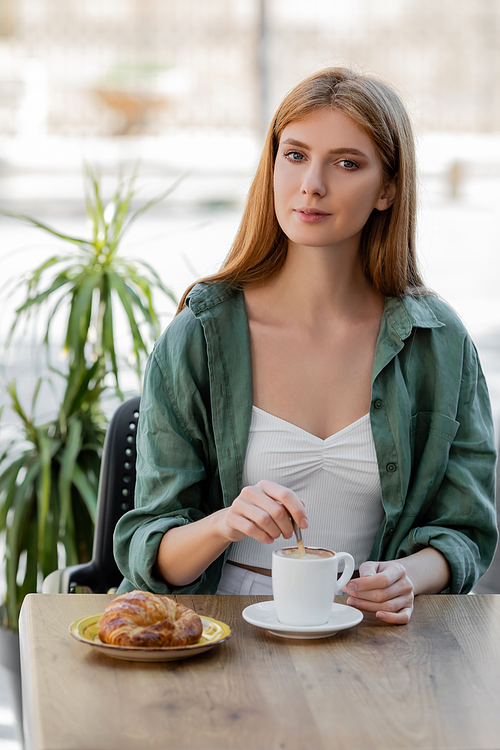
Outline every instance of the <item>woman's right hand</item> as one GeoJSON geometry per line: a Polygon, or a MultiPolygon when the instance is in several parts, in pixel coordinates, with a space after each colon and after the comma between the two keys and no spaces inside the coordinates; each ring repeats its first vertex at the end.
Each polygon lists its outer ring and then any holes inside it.
{"type": "Polygon", "coordinates": [[[163,579],[172,586],[178,587],[187,585],[197,579],[207,568],[231,543],[249,536],[261,542],[270,544],[282,535],[286,540],[293,536],[292,516],[300,528],[306,529],[308,525],[304,505],[292,491],[272,481],[262,480],[254,486],[245,487],[229,508],[221,509],[194,522],[172,528],[164,534],[159,547],[155,570],[155,574],[159,579],[163,579]]]}
{"type": "Polygon", "coordinates": [[[301,529],[307,528],[308,523],[303,502],[296,496],[294,492],[279,484],[268,480],[261,480],[256,485],[244,487],[231,506],[220,513],[221,529],[223,534],[230,542],[239,541],[247,536],[251,537],[262,543],[271,544],[282,535],[286,539],[290,539],[293,534],[292,517],[301,529]]]}

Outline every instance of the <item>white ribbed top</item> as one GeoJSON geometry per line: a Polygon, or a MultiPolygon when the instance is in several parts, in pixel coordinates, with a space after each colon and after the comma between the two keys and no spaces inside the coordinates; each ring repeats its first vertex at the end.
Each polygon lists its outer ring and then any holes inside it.
{"type": "MultiPolygon", "coordinates": [[[[369,558],[374,539],[384,515],[376,454],[371,428],[369,414],[324,440],[290,423],[253,406],[250,432],[243,473],[243,486],[254,485],[262,479],[272,480],[294,491],[305,504],[309,526],[302,534],[306,545],[348,552],[355,558],[356,568],[369,558]]],[[[274,549],[290,546],[292,540],[279,539],[269,546],[247,537],[241,541],[233,544],[229,559],[244,564],[271,569],[271,556],[274,549]]]]}

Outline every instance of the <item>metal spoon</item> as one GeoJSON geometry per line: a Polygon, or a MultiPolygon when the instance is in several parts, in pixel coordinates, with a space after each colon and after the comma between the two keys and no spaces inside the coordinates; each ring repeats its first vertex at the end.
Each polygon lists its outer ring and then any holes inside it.
{"type": "Polygon", "coordinates": [[[297,541],[297,545],[299,552],[299,557],[305,557],[304,543],[302,539],[302,534],[301,530],[295,521],[292,519],[293,528],[297,541]]]}

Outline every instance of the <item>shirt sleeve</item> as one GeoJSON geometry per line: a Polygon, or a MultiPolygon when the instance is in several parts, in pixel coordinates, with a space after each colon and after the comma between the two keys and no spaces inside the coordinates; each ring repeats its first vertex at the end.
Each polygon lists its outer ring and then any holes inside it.
{"type": "Polygon", "coordinates": [[[135,508],[124,515],[116,526],[114,540],[115,559],[126,580],[119,591],[136,588],[161,594],[189,592],[194,593],[204,585],[206,573],[188,586],[174,590],[162,580],[155,577],[153,570],[162,537],[169,529],[198,520],[209,513],[210,477],[207,434],[209,417],[204,399],[189,368],[172,362],[178,352],[165,353],[164,344],[161,353],[155,348],[147,363],[140,412],[137,440],[137,474],[135,494],[135,508]],[[174,395],[176,378],[181,378],[184,404],[190,403],[190,412],[186,413],[185,407],[180,408],[174,395]]]}
{"type": "Polygon", "coordinates": [[[444,477],[432,500],[400,546],[395,557],[403,557],[430,545],[443,553],[449,563],[451,574],[449,586],[443,593],[460,594],[468,593],[488,567],[493,557],[498,537],[495,507],[495,467],[496,455],[491,408],[486,384],[473,342],[467,337],[465,341],[462,378],[456,417],[458,428],[451,443],[444,477]]]}

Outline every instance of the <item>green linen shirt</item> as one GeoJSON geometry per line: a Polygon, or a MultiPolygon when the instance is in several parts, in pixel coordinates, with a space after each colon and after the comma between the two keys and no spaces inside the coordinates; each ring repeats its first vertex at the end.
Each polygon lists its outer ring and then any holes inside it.
{"type": "MultiPolygon", "coordinates": [[[[445,554],[452,573],[447,593],[467,593],[490,564],[498,538],[494,505],[496,452],[488,392],[473,343],[456,314],[439,298],[429,295],[387,298],[374,358],[370,417],[380,476],[384,517],[375,538],[370,560],[399,559],[431,545],[445,554]]],[[[175,589],[154,576],[153,568],[162,536],[173,527],[192,522],[231,504],[240,492],[250,426],[253,395],[249,332],[243,293],[224,284],[205,283],[196,285],[188,297],[187,306],[170,324],[155,345],[146,368],[137,439],[137,478],[134,509],[122,516],[115,530],[115,558],[125,578],[118,591],[122,592],[136,588],[161,593],[215,593],[229,548],[195,582],[175,589]]]]}

